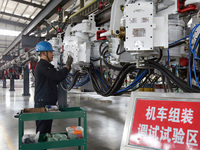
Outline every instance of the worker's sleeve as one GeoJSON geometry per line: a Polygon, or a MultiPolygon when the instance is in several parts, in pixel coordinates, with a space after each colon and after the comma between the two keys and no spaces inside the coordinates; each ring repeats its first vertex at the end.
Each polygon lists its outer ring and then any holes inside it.
{"type": "Polygon", "coordinates": [[[66,78],[70,70],[65,67],[62,69],[58,71],[54,68],[52,67],[47,67],[43,68],[40,68],[40,72],[49,79],[54,80],[56,83],[57,81],[57,85],[59,83],[66,78]]]}

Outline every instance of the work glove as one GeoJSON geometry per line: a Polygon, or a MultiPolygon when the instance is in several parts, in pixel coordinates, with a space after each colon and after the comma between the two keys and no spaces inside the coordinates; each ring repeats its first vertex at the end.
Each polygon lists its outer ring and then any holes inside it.
{"type": "Polygon", "coordinates": [[[68,55],[68,58],[66,62],[66,67],[67,65],[70,69],[71,67],[71,65],[73,61],[73,57],[70,55],[68,55]]]}

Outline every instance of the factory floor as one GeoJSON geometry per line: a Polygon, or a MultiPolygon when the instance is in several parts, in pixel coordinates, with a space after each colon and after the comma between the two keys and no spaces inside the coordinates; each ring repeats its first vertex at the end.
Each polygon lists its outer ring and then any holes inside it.
{"type": "MultiPolygon", "coordinates": [[[[130,96],[130,95],[119,96],[113,97],[103,97],[98,95],[94,92],[80,92],[80,90],[73,89],[72,91],[68,92],[67,99],[68,103],[70,107],[81,107],[87,111],[87,150],[119,150],[122,138],[123,130],[125,122],[130,96]]],[[[22,96],[23,92],[23,80],[15,80],[15,91],[10,91],[9,82],[7,79],[6,88],[2,88],[4,83],[0,80],[0,145],[0,150],[18,150],[18,119],[13,117],[16,113],[25,108],[33,108],[34,104],[34,87],[30,87],[30,96],[22,96]]],[[[54,120],[52,130],[53,133],[60,133],[65,132],[66,127],[73,126],[77,125],[77,120],[71,119],[63,119],[61,120],[54,120]]],[[[25,134],[35,134],[35,122],[29,121],[25,123],[25,134]]],[[[55,150],[77,150],[77,147],[70,147],[68,148],[61,148],[55,150]]]]}

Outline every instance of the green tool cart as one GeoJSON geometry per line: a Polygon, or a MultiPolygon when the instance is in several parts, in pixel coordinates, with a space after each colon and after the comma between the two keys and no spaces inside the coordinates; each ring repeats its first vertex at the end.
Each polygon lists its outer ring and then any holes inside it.
{"type": "MultiPolygon", "coordinates": [[[[87,115],[85,110],[79,107],[73,107],[69,108],[64,108],[57,112],[53,112],[35,113],[20,113],[19,116],[19,150],[36,150],[45,149],[60,148],[67,147],[78,146],[78,149],[81,150],[81,146],[83,146],[84,150],[87,150],[87,115]],[[83,124],[84,132],[84,137],[80,139],[69,140],[57,141],[44,142],[43,143],[42,138],[44,135],[40,135],[40,137],[38,143],[33,143],[23,144],[22,142],[22,138],[24,134],[24,121],[44,120],[55,119],[67,119],[70,118],[78,118],[78,126],[81,126],[81,119],[83,119],[84,125],[83,124]]],[[[64,134],[68,134],[66,133],[61,133],[64,134]]]]}

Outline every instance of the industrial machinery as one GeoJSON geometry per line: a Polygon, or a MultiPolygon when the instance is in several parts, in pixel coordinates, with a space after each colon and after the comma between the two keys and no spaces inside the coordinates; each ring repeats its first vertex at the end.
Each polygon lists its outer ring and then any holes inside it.
{"type": "MultiPolygon", "coordinates": [[[[125,131],[130,135],[122,145],[121,149],[126,150],[130,150],[131,146],[123,149],[127,144],[128,146],[136,144],[142,137],[140,134],[134,135],[139,132],[143,135],[147,126],[138,121],[136,126],[130,126],[137,123],[134,119],[140,120],[141,112],[144,113],[142,122],[148,120],[153,124],[156,117],[153,116],[157,106],[158,112],[157,118],[161,118],[165,114],[163,106],[169,109],[169,116],[168,123],[173,122],[173,132],[178,136],[169,139],[166,132],[172,132],[171,128],[166,129],[162,126],[160,141],[163,140],[166,144],[164,148],[151,139],[146,141],[155,144],[154,148],[172,149],[183,142],[177,134],[185,134],[188,130],[187,144],[177,149],[183,149],[188,146],[188,149],[200,149],[196,141],[199,141],[200,137],[196,138],[198,131],[197,129],[189,130],[187,128],[192,126],[185,125],[185,129],[180,128],[179,133],[175,119],[174,123],[172,118],[174,114],[180,113],[181,109],[185,110],[182,114],[184,123],[191,124],[193,109],[198,113],[198,103],[191,103],[191,109],[185,108],[188,104],[184,102],[176,102],[182,99],[192,101],[192,99],[198,100],[198,95],[193,96],[185,94],[181,95],[176,93],[200,93],[200,86],[199,82],[200,78],[200,29],[199,16],[200,4],[200,0],[114,0],[110,12],[110,19],[106,19],[103,23],[96,18],[107,7],[104,3],[100,3],[100,7],[101,11],[92,13],[87,16],[82,16],[81,19],[72,21],[67,25],[69,16],[65,21],[63,28],[58,30],[64,32],[57,32],[57,35],[49,40],[55,51],[54,58],[52,62],[57,70],[61,69],[65,65],[68,55],[73,56],[73,62],[71,71],[64,82],[59,85],[63,90],[68,91],[74,88],[80,87],[90,82],[97,94],[104,96],[116,96],[135,91],[146,91],[153,92],[157,90],[163,93],[156,95],[150,94],[157,98],[149,100],[149,93],[139,95],[139,100],[132,93],[132,100],[128,114],[128,118],[131,122],[126,123],[126,127],[129,127],[129,132],[126,128],[125,131]],[[188,117],[185,123],[184,114],[189,113],[188,117]],[[167,92],[173,94],[169,96],[162,94],[167,92]],[[133,118],[133,113],[138,113],[137,117],[133,118]],[[168,146],[173,141],[175,145],[168,146]],[[135,110],[139,103],[140,108],[135,110]],[[135,101],[138,101],[137,106],[135,101]]],[[[22,73],[21,68],[31,61],[37,61],[38,57],[33,49],[3,65],[0,69],[7,73],[11,72],[22,73]]],[[[149,132],[153,135],[156,129],[150,126],[149,132]]],[[[139,146],[150,146],[144,142],[139,146]]],[[[158,123],[163,123],[163,120],[158,123]]]]}
{"type": "Polygon", "coordinates": [[[88,15],[88,19],[83,20],[75,25],[69,25],[65,31],[63,43],[64,49],[62,61],[65,62],[68,55],[72,55],[74,59],[73,67],[75,72],[67,79],[69,85],[78,86],[84,84],[88,76],[91,81],[96,92],[104,96],[116,95],[120,95],[127,92],[136,90],[141,87],[149,86],[154,87],[157,82],[162,83],[165,91],[176,92],[199,92],[199,80],[198,82],[199,62],[198,45],[199,41],[198,20],[198,9],[199,1],[175,1],[169,0],[165,1],[149,0],[137,0],[133,1],[115,0],[112,6],[110,22],[97,27],[95,23],[95,14],[88,15]],[[132,78],[132,82],[128,86],[123,86],[128,75],[132,78]]]}
{"type": "MultiPolygon", "coordinates": [[[[83,19],[78,21],[72,22],[62,29],[65,32],[58,32],[57,36],[48,41],[53,45],[55,51],[53,63],[55,68],[59,69],[63,67],[68,55],[72,55],[74,59],[72,71],[66,79],[66,84],[61,86],[66,90],[70,90],[74,87],[82,86],[91,81],[94,89],[97,93],[104,96],[119,95],[139,89],[144,90],[155,89],[158,84],[164,89],[164,92],[179,92],[200,93],[199,79],[200,63],[199,58],[200,54],[199,47],[199,6],[200,2],[196,0],[115,0],[112,5],[111,10],[110,21],[105,22],[97,26],[96,16],[95,12],[83,19]]],[[[33,49],[7,63],[2,66],[1,70],[8,70],[12,68],[20,73],[18,69],[32,60],[37,60],[37,55],[33,49]]]]}

